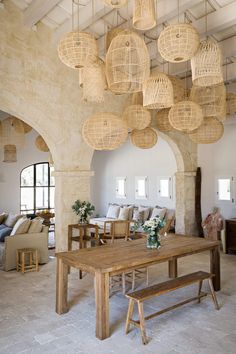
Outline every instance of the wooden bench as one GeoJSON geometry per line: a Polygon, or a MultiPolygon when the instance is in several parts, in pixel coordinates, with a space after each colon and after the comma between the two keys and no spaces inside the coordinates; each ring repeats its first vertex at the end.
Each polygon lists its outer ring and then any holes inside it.
{"type": "Polygon", "coordinates": [[[208,280],[211,294],[214,303],[217,310],[219,309],[219,307],[216,296],[213,286],[212,281],[213,274],[201,271],[193,273],[183,276],[161,283],[127,294],[126,297],[130,299],[129,304],[126,322],[126,335],[129,331],[130,324],[132,324],[136,327],[138,327],[141,331],[142,340],[143,344],[147,344],[147,340],[145,328],[145,321],[169,311],[193,301],[198,300],[198,303],[200,303],[201,298],[208,294],[204,292],[201,292],[202,284],[204,280],[208,280]],[[199,283],[198,292],[197,296],[190,298],[154,313],[144,317],[143,306],[144,301],[152,298],[175,290],[192,284],[194,283],[199,283]],[[138,308],[139,320],[133,320],[132,318],[134,306],[134,303],[137,303],[138,308]]]}

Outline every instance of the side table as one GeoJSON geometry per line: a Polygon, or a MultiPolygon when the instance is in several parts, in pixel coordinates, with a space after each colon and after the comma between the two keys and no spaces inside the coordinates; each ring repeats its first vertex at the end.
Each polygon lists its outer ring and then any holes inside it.
{"type": "Polygon", "coordinates": [[[31,271],[39,271],[38,260],[39,262],[38,255],[38,250],[34,248],[24,248],[20,249],[17,249],[16,256],[16,269],[17,271],[21,271],[23,273],[31,271]],[[27,261],[26,257],[27,259],[28,257],[28,263],[27,261]]]}

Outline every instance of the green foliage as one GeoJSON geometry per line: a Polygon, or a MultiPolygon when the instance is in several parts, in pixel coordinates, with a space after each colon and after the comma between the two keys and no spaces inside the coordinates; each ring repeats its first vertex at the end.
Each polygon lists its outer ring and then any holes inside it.
{"type": "Polygon", "coordinates": [[[84,223],[88,221],[88,217],[92,215],[94,210],[95,210],[95,207],[89,202],[84,201],[76,200],[74,204],[72,205],[72,209],[79,217],[79,221],[80,223],[84,223]]]}

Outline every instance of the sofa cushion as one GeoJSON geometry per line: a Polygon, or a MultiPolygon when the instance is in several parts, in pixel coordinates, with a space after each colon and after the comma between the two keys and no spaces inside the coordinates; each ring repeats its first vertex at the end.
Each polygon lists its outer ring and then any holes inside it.
{"type": "Polygon", "coordinates": [[[31,220],[25,217],[21,217],[23,218],[18,219],[12,230],[11,235],[12,236],[18,234],[22,234],[27,233],[31,223],[31,220]]]}
{"type": "Polygon", "coordinates": [[[3,224],[5,219],[7,218],[8,214],[4,213],[1,213],[0,216],[0,224],[3,224]]]}
{"type": "Polygon", "coordinates": [[[118,217],[119,220],[129,220],[130,208],[128,207],[123,206],[125,207],[120,207],[120,209],[118,217]]]}
{"type": "Polygon", "coordinates": [[[154,218],[158,216],[162,218],[164,218],[166,214],[167,209],[165,208],[159,208],[155,207],[152,211],[152,213],[150,219],[151,221],[154,218]]]}
{"type": "Polygon", "coordinates": [[[133,220],[137,222],[143,223],[144,217],[144,210],[140,211],[139,209],[135,208],[133,212],[133,220]]]}
{"type": "Polygon", "coordinates": [[[40,233],[42,231],[43,225],[43,219],[39,217],[37,217],[32,220],[31,221],[30,226],[28,230],[28,233],[40,233]]]}
{"type": "Polygon", "coordinates": [[[116,205],[109,205],[108,211],[106,217],[108,218],[117,219],[119,215],[120,210],[120,206],[116,205]]]}
{"type": "Polygon", "coordinates": [[[22,216],[21,214],[15,214],[15,215],[10,213],[7,217],[5,221],[4,220],[4,224],[8,227],[14,228],[13,227],[19,218],[23,217],[22,216]]]}
{"type": "Polygon", "coordinates": [[[12,228],[10,227],[5,226],[5,228],[1,229],[0,232],[0,242],[4,242],[6,236],[9,236],[11,234],[12,228]]]}
{"type": "Polygon", "coordinates": [[[7,227],[3,224],[0,224],[0,230],[5,228],[7,227]]]}
{"type": "Polygon", "coordinates": [[[143,221],[144,223],[147,219],[148,220],[150,212],[150,209],[152,208],[144,206],[139,206],[138,210],[141,211],[145,212],[144,213],[143,217],[143,221]]]}

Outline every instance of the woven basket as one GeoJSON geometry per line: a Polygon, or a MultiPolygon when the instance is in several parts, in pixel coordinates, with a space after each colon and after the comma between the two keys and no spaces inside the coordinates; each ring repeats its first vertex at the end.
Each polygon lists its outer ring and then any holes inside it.
{"type": "Polygon", "coordinates": [[[87,102],[92,102],[99,103],[104,102],[104,91],[106,86],[105,69],[104,63],[99,59],[96,63],[88,65],[89,66],[84,66],[83,71],[83,100],[87,102]]]}
{"type": "Polygon", "coordinates": [[[169,121],[173,128],[180,131],[187,133],[196,129],[200,126],[203,120],[203,116],[201,107],[197,104],[195,102],[189,101],[181,101],[176,104],[170,109],[169,116],[169,121]]]}
{"type": "Polygon", "coordinates": [[[173,93],[174,103],[180,102],[180,101],[184,100],[184,99],[186,95],[185,88],[183,80],[180,79],[176,77],[169,75],[168,76],[172,84],[173,88],[173,93]]]}
{"type": "Polygon", "coordinates": [[[148,78],[148,80],[144,83],[143,88],[143,103],[144,107],[151,109],[160,109],[167,108],[173,105],[173,87],[171,82],[167,75],[166,75],[162,73],[156,73],[152,75],[148,78]]]}
{"type": "Polygon", "coordinates": [[[147,47],[143,39],[137,34],[129,30],[124,30],[113,39],[106,55],[106,75],[109,89],[113,92],[119,94],[143,91],[142,90],[142,86],[145,80],[149,77],[150,71],[150,59],[147,47]]]}
{"type": "Polygon", "coordinates": [[[82,129],[82,135],[85,142],[91,147],[96,150],[113,150],[119,147],[124,143],[127,138],[128,134],[128,128],[126,122],[122,120],[118,116],[111,113],[104,112],[100,112],[88,118],[84,123],[82,129]]]}
{"type": "Polygon", "coordinates": [[[149,127],[146,128],[142,130],[133,130],[131,133],[131,140],[132,144],[139,148],[146,149],[152,148],[157,142],[157,135],[156,131],[149,127]]]}
{"type": "Polygon", "coordinates": [[[180,23],[178,24],[170,25],[163,30],[160,35],[158,39],[158,49],[162,57],[166,60],[173,63],[186,61],[192,58],[197,51],[200,43],[198,32],[196,30],[191,24],[180,23]]]}
{"type": "Polygon", "coordinates": [[[206,40],[202,41],[196,54],[191,60],[192,78],[193,84],[199,86],[209,86],[218,84],[223,82],[222,63],[222,58],[220,49],[217,43],[211,38],[207,38],[206,40]]]}
{"type": "Polygon", "coordinates": [[[141,130],[145,128],[150,124],[151,120],[151,113],[141,105],[129,105],[125,110],[122,118],[127,122],[127,126],[132,129],[134,129],[141,130]]]}
{"type": "Polygon", "coordinates": [[[17,119],[14,117],[8,117],[2,121],[2,133],[1,144],[2,146],[7,145],[14,145],[18,148],[22,148],[25,144],[25,140],[24,127],[21,121],[22,120],[17,119]]]}
{"type": "Polygon", "coordinates": [[[219,120],[224,121],[226,118],[226,89],[223,83],[222,84],[204,87],[198,86],[193,85],[190,95],[190,100],[195,102],[201,106],[204,117],[213,116],[218,118],[219,120]]]}
{"type": "Polygon", "coordinates": [[[228,92],[226,96],[227,113],[228,115],[236,113],[236,94],[232,93],[230,93],[228,92]]]}
{"type": "Polygon", "coordinates": [[[202,124],[201,125],[198,129],[190,133],[189,134],[190,139],[194,142],[198,144],[207,144],[214,143],[219,140],[222,136],[224,132],[224,128],[223,124],[214,117],[205,117],[202,124]]]}
{"type": "Polygon", "coordinates": [[[156,26],[155,5],[154,0],[136,0],[134,1],[133,20],[133,27],[139,30],[144,30],[142,31],[148,30],[156,26]]]}
{"type": "Polygon", "coordinates": [[[38,136],[35,141],[35,146],[36,144],[37,149],[43,152],[48,152],[49,150],[49,149],[46,143],[42,137],[43,136],[38,135],[38,136]]]}
{"type": "Polygon", "coordinates": [[[14,145],[7,144],[9,145],[4,145],[4,158],[3,162],[11,163],[16,162],[17,162],[17,153],[16,146],[14,145]]]}
{"type": "Polygon", "coordinates": [[[14,121],[13,121],[15,129],[18,130],[19,133],[22,133],[22,127],[23,125],[23,130],[25,134],[26,134],[32,130],[32,127],[26,123],[22,121],[17,118],[14,118],[14,121]]]}
{"type": "Polygon", "coordinates": [[[58,47],[58,54],[61,61],[66,65],[74,69],[82,67],[89,64],[93,63],[97,60],[98,54],[98,46],[95,38],[89,33],[77,31],[73,31],[66,34],[60,41],[58,47]]]}
{"type": "Polygon", "coordinates": [[[141,92],[137,92],[132,94],[131,103],[133,105],[142,105],[143,107],[143,93],[141,92]]]}
{"type": "Polygon", "coordinates": [[[168,107],[167,109],[163,109],[157,112],[156,116],[155,125],[159,131],[163,132],[167,132],[175,130],[174,129],[171,125],[169,121],[169,113],[170,109],[168,107]]]}
{"type": "Polygon", "coordinates": [[[103,1],[105,4],[110,6],[114,8],[120,8],[126,5],[127,5],[128,0],[103,0],[103,1]]]}
{"type": "Polygon", "coordinates": [[[123,31],[124,31],[124,29],[119,27],[116,27],[111,29],[106,32],[106,35],[105,39],[106,37],[105,43],[106,41],[106,51],[107,51],[111,43],[111,42],[113,39],[114,38],[123,31]]]}

